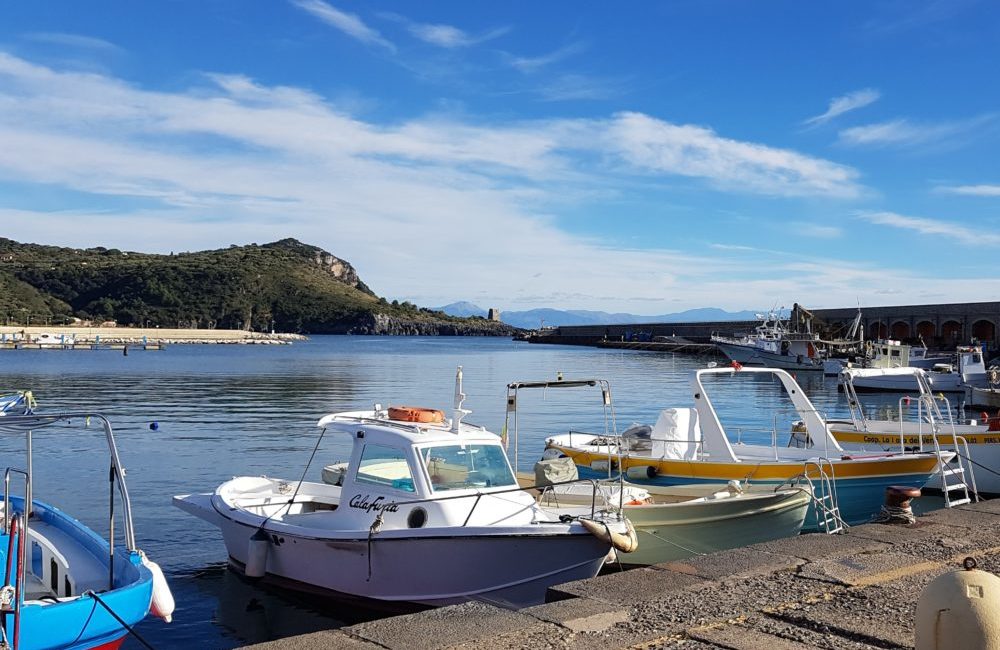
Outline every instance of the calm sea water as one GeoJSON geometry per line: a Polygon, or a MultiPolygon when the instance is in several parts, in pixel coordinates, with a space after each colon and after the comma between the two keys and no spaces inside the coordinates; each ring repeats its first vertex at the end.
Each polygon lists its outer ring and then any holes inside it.
{"type": "MultiPolygon", "coordinates": [[[[605,378],[611,381],[618,431],[635,422],[653,423],[660,408],[690,405],[689,373],[709,359],[653,353],[517,343],[502,339],[434,337],[316,337],[291,346],[173,346],[161,352],[25,351],[0,352],[1,389],[31,389],[45,411],[90,410],[109,415],[114,426],[131,496],[138,545],[164,568],[178,605],[172,625],[149,619],[137,628],[156,648],[229,648],[332,627],[372,615],[251,585],[225,569],[226,553],[217,529],[171,506],[171,495],[210,490],[236,474],[300,477],[317,439],[316,420],[330,412],[370,408],[373,402],[451,408],[456,366],[464,366],[466,405],[474,413],[466,419],[499,433],[504,423],[506,384],[512,381],[570,378],[605,378]]],[[[106,535],[108,525],[107,464],[100,429],[77,426],[42,430],[35,437],[35,498],[57,505],[106,535]]],[[[528,469],[541,453],[543,437],[568,430],[603,431],[604,413],[597,389],[557,390],[523,392],[519,403],[520,467],[528,469]]],[[[724,424],[734,432],[738,426],[746,440],[770,442],[772,428],[786,432],[795,415],[772,381],[751,378],[745,391],[712,393],[724,424]]],[[[815,373],[803,373],[798,379],[817,407],[831,416],[846,416],[847,406],[834,381],[815,373]]],[[[328,436],[306,478],[317,481],[322,465],[348,458],[348,441],[328,436]]],[[[22,439],[0,438],[6,465],[21,466],[22,439]]],[[[896,408],[898,396],[863,397],[884,411],[896,408]]],[[[130,639],[126,648],[142,647],[130,639]]]]}

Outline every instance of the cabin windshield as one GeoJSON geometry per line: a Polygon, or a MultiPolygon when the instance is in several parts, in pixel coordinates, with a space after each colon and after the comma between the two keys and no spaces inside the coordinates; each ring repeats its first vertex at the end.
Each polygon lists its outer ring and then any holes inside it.
{"type": "Polygon", "coordinates": [[[497,444],[456,444],[428,447],[421,450],[421,457],[434,491],[460,490],[487,487],[514,486],[516,482],[502,447],[497,444]]]}

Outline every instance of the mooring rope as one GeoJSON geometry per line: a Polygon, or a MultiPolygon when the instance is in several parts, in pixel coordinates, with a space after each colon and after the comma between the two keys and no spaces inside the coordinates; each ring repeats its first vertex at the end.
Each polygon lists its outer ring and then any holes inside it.
{"type": "Polygon", "coordinates": [[[154,650],[156,649],[140,635],[126,622],[92,590],[87,590],[83,595],[92,597],[99,604],[127,630],[131,634],[144,646],[150,650],[154,650]]]}

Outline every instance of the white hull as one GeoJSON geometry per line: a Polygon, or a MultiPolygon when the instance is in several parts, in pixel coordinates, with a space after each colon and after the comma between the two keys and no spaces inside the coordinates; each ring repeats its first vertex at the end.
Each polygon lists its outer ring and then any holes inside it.
{"type": "Polygon", "coordinates": [[[1000,388],[979,388],[978,387],[966,387],[966,407],[984,407],[1000,409],[1000,388]]]}
{"type": "Polygon", "coordinates": [[[744,365],[761,366],[791,370],[822,370],[824,365],[816,358],[812,358],[801,355],[786,355],[764,351],[754,347],[716,341],[717,347],[731,360],[744,365]]]}
{"type": "MultiPolygon", "coordinates": [[[[852,380],[857,391],[914,392],[918,391],[917,381],[912,375],[904,374],[869,375],[856,377],[852,380]]],[[[941,373],[927,372],[926,374],[929,385],[934,392],[961,392],[966,390],[961,375],[957,373],[941,373]]]]}
{"type": "MultiPolygon", "coordinates": [[[[544,603],[548,586],[595,576],[603,564],[610,546],[588,533],[569,534],[570,524],[539,524],[535,531],[520,527],[451,527],[443,529],[382,530],[373,536],[369,547],[367,531],[332,531],[318,536],[313,528],[308,536],[273,520],[264,524],[271,540],[268,545],[265,576],[287,584],[354,598],[438,606],[478,599],[505,607],[519,608],[544,603]]],[[[192,495],[174,499],[178,506],[220,527],[232,565],[242,569],[247,562],[250,539],[265,520],[242,512],[234,515],[248,521],[236,521],[228,509],[213,502],[212,495],[192,495]]]]}

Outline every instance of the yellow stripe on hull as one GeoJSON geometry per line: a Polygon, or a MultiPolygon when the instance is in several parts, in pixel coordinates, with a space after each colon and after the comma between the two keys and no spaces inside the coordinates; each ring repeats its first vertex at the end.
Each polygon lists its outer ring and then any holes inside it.
{"type": "MultiPolygon", "coordinates": [[[[900,445],[900,434],[880,432],[831,431],[838,442],[852,444],[900,445]]],[[[1000,432],[975,433],[959,434],[969,445],[980,444],[1000,444],[1000,432]]],[[[923,444],[933,446],[933,436],[929,434],[920,434],[903,434],[903,445],[920,445],[919,437],[923,437],[923,444]]],[[[954,440],[950,434],[940,434],[936,437],[941,445],[954,445],[954,440]]]]}
{"type": "MultiPolygon", "coordinates": [[[[751,480],[768,480],[783,481],[802,474],[805,461],[758,461],[732,462],[670,460],[659,460],[648,458],[622,457],[623,472],[632,467],[655,467],[659,475],[708,481],[751,480]]],[[[902,455],[897,457],[882,457],[866,459],[862,456],[849,454],[850,463],[833,459],[836,479],[855,478],[867,478],[887,476],[905,476],[917,474],[932,474],[937,464],[937,458],[933,456],[902,455]]],[[[552,446],[581,466],[590,467],[593,461],[608,462],[608,454],[598,454],[561,447],[552,446]]],[[[813,467],[809,477],[816,471],[813,467]]]]}

